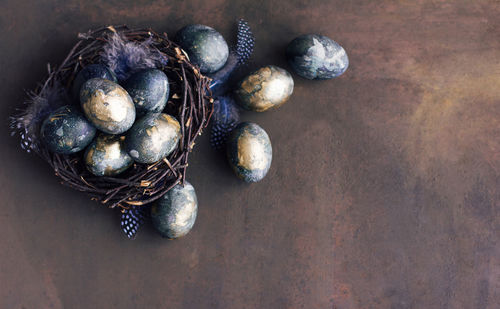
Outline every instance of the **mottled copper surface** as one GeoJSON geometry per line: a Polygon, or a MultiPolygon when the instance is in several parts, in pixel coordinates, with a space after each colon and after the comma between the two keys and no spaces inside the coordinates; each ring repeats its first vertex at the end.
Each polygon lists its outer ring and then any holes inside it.
{"type": "Polygon", "coordinates": [[[406,308],[497,308],[500,301],[500,6],[497,1],[402,1],[219,1],[63,1],[3,0],[0,12],[1,113],[4,119],[0,139],[0,197],[0,308],[406,308]],[[263,113],[246,113],[243,118],[265,127],[273,145],[273,164],[264,181],[248,185],[236,178],[221,155],[210,148],[207,133],[200,139],[191,157],[188,178],[195,188],[199,203],[198,217],[192,231],[180,240],[166,241],[149,226],[141,230],[136,241],[129,241],[119,228],[118,214],[88,200],[87,196],[60,185],[48,166],[36,157],[22,152],[16,139],[9,136],[7,118],[24,99],[23,90],[32,88],[45,76],[46,62],[59,63],[74,43],[76,33],[105,24],[128,24],[135,27],[148,26],[173,35],[183,24],[204,23],[220,31],[229,41],[234,34],[235,18],[246,17],[257,38],[255,56],[247,71],[272,63],[291,71],[285,60],[285,46],[299,34],[320,33],[340,43],[349,54],[350,66],[343,76],[329,81],[308,81],[293,74],[295,85],[293,96],[280,109],[263,113]]]}

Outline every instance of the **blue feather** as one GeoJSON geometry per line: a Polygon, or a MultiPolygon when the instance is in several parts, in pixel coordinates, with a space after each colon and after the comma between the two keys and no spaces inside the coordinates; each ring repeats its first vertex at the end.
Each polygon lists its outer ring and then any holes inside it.
{"type": "Polygon", "coordinates": [[[212,81],[210,87],[213,96],[218,96],[228,92],[228,81],[232,73],[241,65],[247,62],[253,51],[255,39],[248,24],[245,20],[241,19],[238,21],[237,40],[236,47],[232,48],[227,61],[223,68],[211,75],[212,81]]]}
{"type": "Polygon", "coordinates": [[[160,67],[165,65],[169,60],[156,49],[151,47],[153,46],[153,42],[150,38],[140,42],[133,42],[128,40],[118,33],[113,33],[108,39],[107,43],[104,45],[100,56],[102,60],[116,75],[119,81],[123,81],[125,80],[134,73],[143,69],[160,67]]]}
{"type": "Polygon", "coordinates": [[[222,96],[217,98],[214,102],[214,109],[212,126],[210,138],[211,145],[216,149],[220,150],[224,147],[227,140],[229,134],[239,122],[240,119],[239,110],[234,101],[232,97],[228,96],[222,96]]]}
{"type": "Polygon", "coordinates": [[[128,238],[132,239],[135,238],[139,228],[144,222],[147,216],[149,207],[145,206],[132,206],[131,208],[123,210],[121,216],[121,225],[122,231],[126,234],[128,238]]]}

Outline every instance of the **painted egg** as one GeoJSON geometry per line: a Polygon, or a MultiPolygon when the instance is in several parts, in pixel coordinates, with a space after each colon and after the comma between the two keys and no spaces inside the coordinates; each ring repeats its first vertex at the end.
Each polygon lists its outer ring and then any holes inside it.
{"type": "Polygon", "coordinates": [[[85,164],[88,170],[93,174],[97,176],[112,176],[120,174],[133,164],[133,159],[128,154],[125,149],[124,143],[125,137],[123,136],[100,134],[89,146],[86,150],[84,157],[85,164]]]}
{"type": "Polygon", "coordinates": [[[76,107],[72,106],[63,106],[52,113],[43,121],[41,128],[41,138],[45,145],[53,152],[63,154],[68,154],[75,153],[85,148],[92,140],[96,133],[96,128],[86,119],[82,113],[78,111],[76,107]]]}
{"type": "Polygon", "coordinates": [[[203,25],[188,25],[180,30],[176,35],[176,41],[188,55],[191,62],[199,67],[201,72],[207,74],[214,73],[223,67],[227,60],[229,55],[229,49],[227,44],[222,35],[213,28],[203,25]]]}
{"type": "Polygon", "coordinates": [[[165,73],[157,69],[147,69],[134,74],[124,83],[124,87],[132,98],[134,102],[137,114],[142,115],[151,112],[157,113],[163,111],[168,99],[169,93],[169,88],[168,79],[165,73]]]}
{"type": "Polygon", "coordinates": [[[247,182],[257,182],[263,179],[269,170],[272,159],[272,149],[271,142],[267,133],[258,125],[254,123],[242,122],[230,134],[227,144],[227,156],[230,165],[238,177],[247,182]]]}
{"type": "Polygon", "coordinates": [[[274,65],[270,65],[261,68],[245,77],[239,84],[235,92],[236,102],[245,109],[258,112],[262,112],[272,108],[277,108],[286,102],[293,92],[294,82],[290,74],[285,70],[274,65]]]}
{"type": "Polygon", "coordinates": [[[344,48],[330,38],[320,35],[310,34],[300,36],[291,41],[287,47],[286,52],[287,60],[295,72],[302,77],[309,79],[318,79],[320,80],[333,78],[339,76],[345,72],[348,67],[349,63],[348,57],[344,48]]]}
{"type": "Polygon", "coordinates": [[[196,219],[198,206],[197,197],[193,186],[185,180],[184,184],[179,184],[175,186],[153,204],[151,208],[151,216],[153,225],[162,236],[171,239],[179,238],[187,234],[192,228],[196,219]]]}
{"type": "Polygon", "coordinates": [[[114,82],[101,78],[93,78],[84,83],[80,92],[80,100],[82,108],[87,118],[100,130],[109,134],[120,134],[128,130],[134,123],[136,116],[135,106],[129,94],[121,86],[114,82]]]}
{"type": "Polygon", "coordinates": [[[169,155],[177,146],[181,137],[179,122],[173,117],[164,113],[158,113],[154,114],[149,114],[139,119],[127,133],[126,142],[126,148],[129,154],[136,162],[143,163],[154,163],[169,155]]]}
{"type": "Polygon", "coordinates": [[[113,71],[111,71],[108,67],[103,64],[90,64],[83,68],[79,72],[74,79],[72,89],[72,93],[75,98],[79,97],[81,86],[88,80],[94,78],[102,78],[107,79],[114,82],[117,82],[117,78],[113,71]]]}

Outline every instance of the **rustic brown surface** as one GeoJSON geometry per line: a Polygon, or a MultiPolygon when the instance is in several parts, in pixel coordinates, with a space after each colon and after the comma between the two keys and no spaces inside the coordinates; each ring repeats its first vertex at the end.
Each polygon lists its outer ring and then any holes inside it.
{"type": "Polygon", "coordinates": [[[170,1],[164,3],[149,1],[51,1],[3,0],[0,7],[1,110],[4,122],[1,132],[0,213],[0,308],[498,308],[500,301],[500,191],[500,6],[497,1],[170,1]],[[76,32],[111,23],[153,28],[171,33],[187,23],[204,23],[219,29],[228,39],[234,32],[234,18],[246,17],[259,40],[251,69],[268,63],[287,67],[283,54],[286,43],[299,34],[315,32],[328,35],[346,47],[352,65],[342,77],[328,81],[307,81],[294,75],[296,86],[292,99],[279,110],[260,114],[245,114],[245,118],[259,123],[271,136],[275,155],[269,175],[259,184],[245,185],[233,176],[221,156],[210,149],[207,135],[202,137],[191,158],[189,180],[196,188],[201,207],[194,230],[182,240],[167,241],[158,237],[150,226],[143,229],[136,241],[128,241],[119,229],[117,214],[90,201],[84,195],[59,185],[41,159],[22,153],[16,139],[9,137],[6,118],[24,98],[23,92],[44,77],[46,62],[58,63],[73,44],[76,32]]]}

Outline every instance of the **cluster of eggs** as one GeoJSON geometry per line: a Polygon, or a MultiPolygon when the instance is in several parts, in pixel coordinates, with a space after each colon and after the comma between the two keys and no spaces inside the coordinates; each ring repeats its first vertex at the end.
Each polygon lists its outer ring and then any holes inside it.
{"type": "MultiPolygon", "coordinates": [[[[96,176],[115,176],[121,174],[135,163],[150,164],[165,158],[176,149],[181,138],[180,124],[174,116],[163,113],[169,97],[169,88],[168,77],[163,71],[156,69],[145,69],[134,74],[120,85],[114,73],[105,64],[90,64],[82,69],[76,76],[71,89],[71,96],[81,104],[63,106],[51,113],[42,123],[40,135],[43,142],[52,152],[67,155],[83,151],[83,161],[88,171],[96,176]]],[[[176,237],[186,233],[192,226],[196,217],[197,203],[194,189],[190,184],[178,185],[173,190],[165,195],[157,202],[153,212],[155,225],[162,235],[176,237]],[[183,216],[191,220],[187,226],[171,220],[178,217],[184,222],[183,216]],[[178,196],[180,191],[185,200],[178,198],[169,198],[178,196]]]]}
{"type": "Polygon", "coordinates": [[[75,78],[72,89],[72,96],[79,100],[80,105],[63,106],[52,113],[43,121],[41,128],[41,139],[52,152],[63,154],[72,154],[85,149],[84,160],[87,169],[96,176],[115,176],[123,172],[135,162],[151,164],[167,156],[176,148],[181,137],[179,122],[173,117],[162,112],[167,102],[169,94],[168,78],[163,71],[156,69],[145,69],[134,74],[120,86],[114,73],[103,64],[90,64],[82,69],[75,78]]]}
{"type": "MultiPolygon", "coordinates": [[[[302,77],[309,79],[329,79],[341,75],[348,67],[348,58],[344,49],[337,43],[326,36],[311,34],[297,37],[290,42],[286,50],[286,57],[293,70],[302,77]]],[[[264,129],[254,123],[245,122],[240,124],[231,132],[226,145],[228,161],[237,176],[247,182],[257,182],[264,178],[270,168],[272,157],[272,146],[268,135],[264,129]]],[[[279,107],[289,99],[293,91],[294,83],[291,74],[284,69],[274,65],[267,65],[249,74],[238,83],[233,95],[237,104],[244,110],[262,112],[279,107]]],[[[204,25],[190,25],[182,29],[177,35],[177,40],[193,62],[199,66],[202,73],[213,73],[220,69],[227,61],[229,49],[221,34],[212,28],[204,25]]]]}

